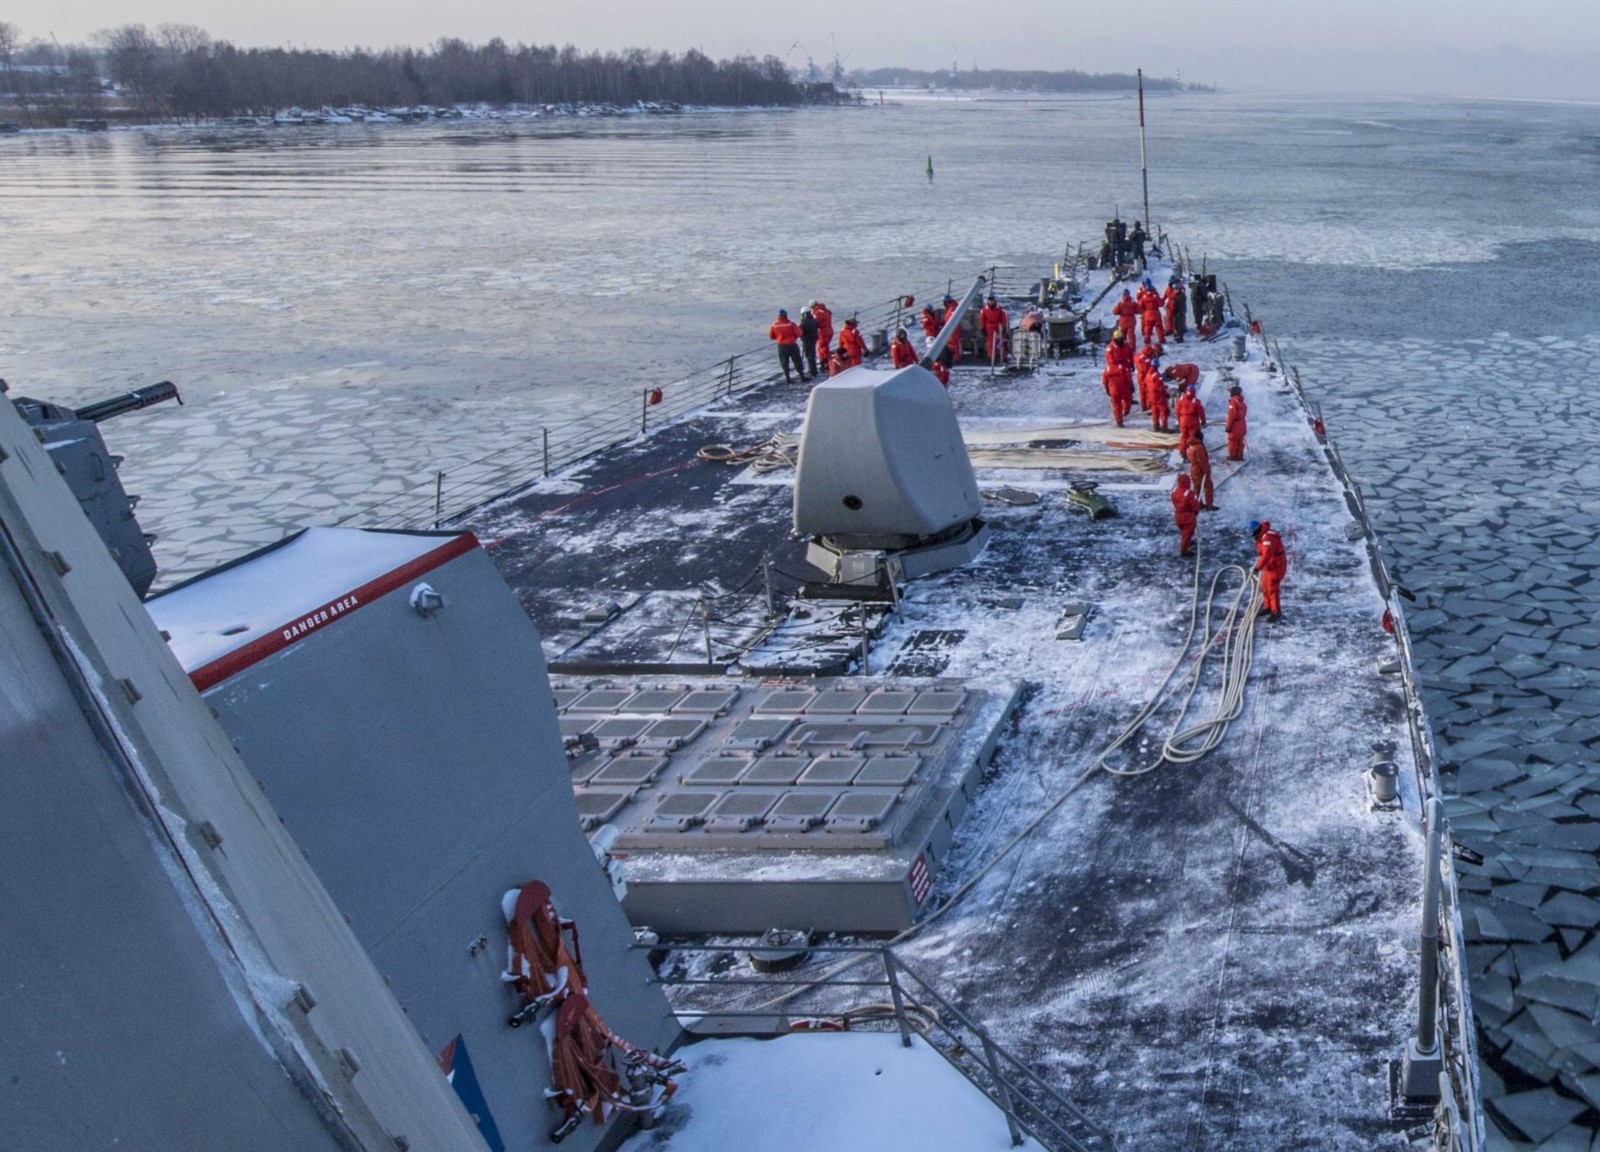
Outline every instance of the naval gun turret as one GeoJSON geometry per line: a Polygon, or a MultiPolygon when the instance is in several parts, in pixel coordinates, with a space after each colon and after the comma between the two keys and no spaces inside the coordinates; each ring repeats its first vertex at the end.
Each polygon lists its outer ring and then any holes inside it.
{"type": "Polygon", "coordinates": [[[961,304],[950,310],[924,361],[892,372],[857,366],[815,387],[810,396],[798,454],[793,513],[795,533],[811,538],[806,558],[838,584],[876,588],[958,567],[978,556],[990,533],[980,517],[981,499],[949,393],[929,370],[935,350],[942,349],[986,283],[980,276],[961,304]]]}
{"type": "MultiPolygon", "coordinates": [[[[143,599],[158,572],[148,537],[140,528],[133,511],[138,498],[127,495],[115,470],[121,458],[110,453],[96,425],[105,420],[170,400],[183,401],[172,382],[163,382],[104,399],[77,409],[25,397],[14,398],[12,403],[43,445],[136,593],[143,599]]],[[[0,392],[6,391],[5,381],[0,380],[0,392]]]]}

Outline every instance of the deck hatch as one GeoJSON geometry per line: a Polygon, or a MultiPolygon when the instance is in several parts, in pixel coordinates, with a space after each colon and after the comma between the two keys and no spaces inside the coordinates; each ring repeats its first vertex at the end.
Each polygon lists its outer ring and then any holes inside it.
{"type": "Polygon", "coordinates": [[[640,735],[640,743],[646,746],[676,750],[689,743],[701,734],[708,727],[705,720],[689,717],[674,717],[655,721],[640,735]]]}
{"type": "Polygon", "coordinates": [[[861,715],[897,715],[904,714],[918,694],[915,689],[901,689],[883,688],[872,692],[857,711],[861,715]]]}
{"type": "Polygon", "coordinates": [[[685,832],[703,821],[706,814],[721,797],[721,793],[713,791],[672,793],[662,797],[655,810],[645,822],[645,827],[652,831],[685,832]]]}
{"type": "Polygon", "coordinates": [[[960,711],[967,697],[967,691],[959,689],[931,689],[918,694],[908,710],[911,715],[925,715],[952,716],[960,711]]]}
{"type": "Polygon", "coordinates": [[[569,710],[583,712],[615,712],[619,706],[636,692],[631,688],[597,688],[586,692],[569,705],[569,710]]]}
{"type": "Polygon", "coordinates": [[[795,783],[811,762],[811,757],[801,753],[780,751],[763,757],[757,761],[741,779],[743,785],[790,785],[795,783]]]}
{"type": "Polygon", "coordinates": [[[885,786],[902,787],[910,782],[915,775],[921,759],[917,754],[905,752],[888,752],[872,756],[855,780],[858,786],[885,786]]]}
{"type": "Polygon", "coordinates": [[[740,691],[736,687],[727,689],[704,689],[691,692],[674,706],[672,711],[679,712],[722,714],[727,711],[739,697],[740,691]]]}
{"type": "Polygon", "coordinates": [[[828,754],[815,758],[797,781],[802,785],[827,785],[840,786],[847,785],[854,781],[867,761],[867,757],[857,754],[828,754]]]}
{"type": "Polygon", "coordinates": [[[806,832],[821,822],[828,811],[836,802],[838,794],[831,791],[811,790],[785,793],[763,820],[766,829],[773,832],[806,832]]]}
{"type": "Polygon", "coordinates": [[[596,784],[627,785],[639,786],[653,781],[670,761],[666,755],[648,754],[619,755],[593,776],[590,780],[596,784]]]}
{"type": "Polygon", "coordinates": [[[617,710],[630,713],[663,713],[669,711],[688,694],[686,690],[678,689],[645,688],[635,692],[617,710]]]}
{"type": "Polygon", "coordinates": [[[853,790],[841,797],[828,814],[824,825],[825,831],[832,833],[859,833],[872,830],[886,818],[898,798],[898,791],[875,791],[853,790]]]}
{"type": "Polygon", "coordinates": [[[710,810],[705,826],[708,830],[722,832],[746,832],[762,819],[777,801],[779,793],[770,791],[747,790],[728,793],[710,810]]]}
{"type": "Polygon", "coordinates": [[[844,715],[853,714],[869,696],[868,690],[856,688],[840,688],[826,690],[817,694],[813,700],[806,705],[805,712],[809,715],[844,715]]]}
{"type": "Polygon", "coordinates": [[[755,704],[753,711],[757,713],[798,713],[804,710],[819,694],[811,689],[776,689],[755,704]]]}
{"type": "Polygon", "coordinates": [[[643,719],[614,718],[600,722],[591,731],[595,738],[603,747],[614,748],[623,747],[636,742],[640,735],[651,725],[652,721],[643,719]]]}
{"type": "Polygon", "coordinates": [[[581,826],[585,832],[592,831],[615,816],[631,798],[633,794],[631,790],[584,789],[575,794],[581,826]]]}
{"type": "Polygon", "coordinates": [[[768,747],[782,738],[795,721],[788,718],[753,718],[737,723],[725,741],[726,748],[759,751],[768,747]]]}
{"type": "Polygon", "coordinates": [[[723,755],[709,758],[687,774],[683,782],[688,785],[701,786],[714,786],[731,784],[737,782],[749,768],[752,762],[748,757],[723,755]]]}

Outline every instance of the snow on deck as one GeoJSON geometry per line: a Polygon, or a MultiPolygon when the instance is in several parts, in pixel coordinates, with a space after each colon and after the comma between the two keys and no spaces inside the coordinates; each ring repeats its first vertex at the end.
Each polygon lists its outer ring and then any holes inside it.
{"type": "MultiPolygon", "coordinates": [[[[622,1152],[884,1152],[888,1149],[960,1149],[964,1152],[1005,1152],[1012,1147],[1004,1114],[919,1037],[906,1049],[894,1032],[796,1034],[769,1040],[745,1039],[703,1040],[676,1053],[688,1068],[680,1094],[664,1111],[655,1130],[639,1134],[622,1145],[622,1152]]],[[[1021,1147],[1039,1148],[1031,1139],[1021,1147]]]]}
{"type": "MultiPolygon", "coordinates": [[[[1166,361],[1200,364],[1219,511],[1201,513],[1199,568],[1179,557],[1169,498],[1177,457],[1161,472],[980,469],[979,488],[1029,487],[1045,497],[1030,507],[984,503],[995,537],[972,565],[907,587],[901,613],[875,645],[870,670],[879,677],[924,635],[951,636],[939,675],[985,687],[1024,678],[1026,702],[936,881],[935,898],[946,898],[1073,783],[1156,691],[1187,631],[1195,587],[1204,595],[1217,568],[1254,562],[1247,521],[1272,520],[1290,552],[1282,622],[1260,624],[1243,713],[1218,749],[1194,765],[1166,765],[1138,779],[1095,773],[946,915],[899,948],[906,961],[1130,1149],[1407,1148],[1407,1123],[1389,1116],[1389,1070],[1415,1021],[1421,848],[1416,774],[1402,684],[1376,667],[1395,652],[1363,545],[1346,537],[1351,513],[1295,395],[1258,360],[1230,365],[1228,338],[1169,346],[1166,361]],[[1363,775],[1379,742],[1393,744],[1404,782],[1404,812],[1372,812],[1363,775]],[[1221,433],[1228,377],[1239,380],[1251,410],[1246,463],[1228,463],[1221,433]],[[1093,522],[1065,502],[1066,480],[1097,479],[1119,515],[1093,522]],[[1093,605],[1081,642],[1053,638],[1064,603],[1093,605]]],[[[572,472],[586,495],[530,493],[492,507],[473,524],[542,629],[556,590],[608,597],[646,589],[706,589],[725,597],[760,594],[761,557],[771,556],[780,595],[805,573],[800,544],[789,538],[790,490],[784,483],[738,484],[739,470],[693,460],[703,443],[755,444],[800,425],[805,388],[778,386],[740,407],[726,405],[572,472]]],[[[1083,426],[1080,449],[1110,436],[1098,355],[1048,362],[1040,373],[990,375],[986,367],[959,366],[951,393],[964,425],[1083,426]]],[[[1165,709],[1116,764],[1149,763],[1174,717],[1165,709]]],[[[1195,716],[1215,703],[1215,677],[1202,687],[1195,716]]],[[[1150,427],[1135,408],[1129,429],[1150,427]]]]}

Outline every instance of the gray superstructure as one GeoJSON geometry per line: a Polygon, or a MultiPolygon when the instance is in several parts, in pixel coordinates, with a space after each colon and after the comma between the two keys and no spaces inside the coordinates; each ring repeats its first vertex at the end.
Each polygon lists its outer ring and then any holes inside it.
{"type": "Polygon", "coordinates": [[[8,404],[0,404],[0,746],[5,749],[0,839],[6,846],[0,961],[7,975],[0,997],[0,1054],[9,1073],[0,1087],[0,1126],[10,1147],[36,1149],[220,1147],[389,1150],[399,1147],[482,1150],[476,1129],[337,908],[184,674],[32,432],[8,404]]]}

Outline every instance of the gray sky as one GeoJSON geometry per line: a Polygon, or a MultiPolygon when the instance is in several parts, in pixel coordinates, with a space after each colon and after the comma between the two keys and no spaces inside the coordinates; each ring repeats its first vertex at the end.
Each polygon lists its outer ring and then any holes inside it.
{"type": "Polygon", "coordinates": [[[98,28],[132,21],[193,23],[241,45],[301,43],[322,47],[424,45],[444,35],[479,41],[498,35],[511,42],[573,43],[586,48],[699,48],[714,56],[772,53],[800,66],[808,49],[820,65],[831,58],[833,36],[849,66],[947,67],[954,57],[962,67],[1075,68],[1091,71],[1145,71],[1239,88],[1600,99],[1600,5],[1582,0],[1148,0],[1125,3],[1037,0],[975,6],[968,0],[807,0],[783,8],[741,0],[451,0],[386,0],[363,3],[338,0],[9,0],[0,14],[31,36],[81,40],[98,28]]]}

